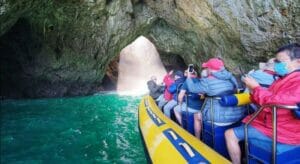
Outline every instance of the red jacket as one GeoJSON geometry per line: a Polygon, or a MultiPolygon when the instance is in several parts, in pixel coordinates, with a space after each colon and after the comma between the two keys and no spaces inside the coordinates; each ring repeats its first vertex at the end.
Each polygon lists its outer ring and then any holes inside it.
{"type": "MultiPolygon", "coordinates": [[[[300,102],[300,71],[294,72],[289,74],[283,78],[276,81],[267,89],[260,87],[256,87],[251,94],[251,101],[259,105],[270,104],[293,105],[300,102]]],[[[287,144],[300,145],[300,119],[297,119],[292,111],[283,109],[277,109],[277,136],[278,142],[287,144]]],[[[251,124],[252,126],[256,128],[267,136],[272,137],[272,108],[265,108],[251,124]]],[[[251,116],[247,116],[242,122],[247,122],[251,116]]]]}
{"type": "Polygon", "coordinates": [[[166,74],[163,80],[163,83],[164,81],[166,87],[164,93],[164,98],[168,101],[172,100],[172,95],[169,91],[169,87],[170,87],[173,82],[174,84],[174,81],[168,73],[167,76],[166,74]]]}

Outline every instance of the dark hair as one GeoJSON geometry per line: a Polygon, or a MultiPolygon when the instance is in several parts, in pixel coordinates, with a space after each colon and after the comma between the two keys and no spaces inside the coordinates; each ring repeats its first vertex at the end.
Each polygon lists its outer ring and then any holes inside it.
{"type": "Polygon", "coordinates": [[[292,60],[293,59],[300,59],[300,44],[296,43],[291,43],[293,44],[288,44],[281,47],[276,51],[276,54],[282,52],[286,51],[292,60]]]}

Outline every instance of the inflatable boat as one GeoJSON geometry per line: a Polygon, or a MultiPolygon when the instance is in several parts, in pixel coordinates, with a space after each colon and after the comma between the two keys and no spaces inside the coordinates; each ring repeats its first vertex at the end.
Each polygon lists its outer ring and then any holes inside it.
{"type": "Polygon", "coordinates": [[[157,106],[154,100],[149,96],[145,96],[141,101],[139,108],[139,115],[138,113],[139,121],[139,126],[146,149],[151,163],[223,163],[221,164],[231,163],[227,159],[220,155],[211,148],[202,142],[185,130],[178,125],[173,121],[164,115],[161,111],[157,106]]]}

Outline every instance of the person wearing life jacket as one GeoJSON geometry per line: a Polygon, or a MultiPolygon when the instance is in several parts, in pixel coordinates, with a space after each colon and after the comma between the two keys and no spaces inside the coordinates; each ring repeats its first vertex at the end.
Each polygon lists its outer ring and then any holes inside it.
{"type": "Polygon", "coordinates": [[[170,112],[177,104],[178,98],[177,100],[178,93],[177,93],[180,89],[186,78],[185,79],[184,74],[183,72],[178,70],[178,71],[175,72],[174,81],[175,79],[174,83],[170,85],[169,90],[170,93],[173,94],[173,99],[168,102],[163,108],[163,111],[166,116],[170,118],[171,118],[171,114],[170,112]]]}
{"type": "Polygon", "coordinates": [[[212,98],[213,103],[214,113],[211,112],[211,102],[206,103],[204,107],[203,106],[202,117],[203,121],[211,122],[213,118],[215,125],[222,126],[230,125],[240,120],[244,117],[245,112],[244,107],[225,107],[220,105],[219,101],[216,97],[233,94],[237,90],[238,86],[237,82],[234,76],[230,72],[225,69],[224,64],[222,60],[218,58],[211,58],[206,62],[202,64],[202,67],[207,69],[208,77],[202,78],[198,81],[194,81],[188,76],[186,81],[187,85],[189,91],[193,93],[202,94],[212,98]]]}
{"type": "Polygon", "coordinates": [[[169,91],[169,88],[174,81],[173,76],[174,76],[173,74],[173,70],[171,70],[164,76],[163,81],[163,82],[165,86],[164,94],[161,98],[158,103],[158,106],[161,110],[162,108],[168,101],[172,100],[172,95],[169,91]]]}
{"type": "MultiPolygon", "coordinates": [[[[281,77],[273,83],[269,88],[263,88],[255,79],[248,76],[244,77],[243,81],[250,90],[250,99],[256,104],[262,106],[266,104],[295,105],[300,102],[300,45],[295,43],[293,44],[285,45],[277,50],[276,55],[276,61],[274,65],[274,71],[281,77]]],[[[300,119],[296,117],[292,111],[278,108],[277,111],[277,151],[283,152],[300,146],[300,119]]],[[[265,144],[259,143],[258,145],[262,146],[262,149],[272,150],[272,112],[271,108],[264,108],[263,110],[248,127],[249,136],[248,137],[249,141],[264,141],[265,144]]],[[[244,132],[244,125],[226,131],[225,135],[227,147],[230,156],[233,163],[241,163],[241,151],[238,142],[245,139],[244,132]]],[[[245,124],[252,116],[248,116],[243,121],[245,124]]]]}

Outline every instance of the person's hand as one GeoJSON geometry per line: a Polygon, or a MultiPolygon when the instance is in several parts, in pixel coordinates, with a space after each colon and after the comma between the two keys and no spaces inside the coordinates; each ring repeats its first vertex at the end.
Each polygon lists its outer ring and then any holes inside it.
{"type": "Polygon", "coordinates": [[[168,74],[168,75],[172,75],[173,74],[173,70],[170,70],[168,74]]]}
{"type": "Polygon", "coordinates": [[[259,86],[260,86],[258,82],[256,80],[249,76],[246,76],[242,78],[242,80],[246,85],[248,88],[252,90],[253,89],[259,86]]]}
{"type": "Polygon", "coordinates": [[[191,72],[187,71],[187,78],[192,78],[193,76],[193,74],[191,72]]]}

